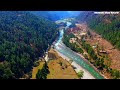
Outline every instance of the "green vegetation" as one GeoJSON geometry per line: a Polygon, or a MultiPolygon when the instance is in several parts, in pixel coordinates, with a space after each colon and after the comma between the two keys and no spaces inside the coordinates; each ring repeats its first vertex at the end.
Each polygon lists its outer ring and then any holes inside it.
{"type": "Polygon", "coordinates": [[[60,61],[59,63],[61,67],[63,65],[64,64],[60,61]]]}
{"type": "Polygon", "coordinates": [[[94,51],[92,47],[84,41],[82,41],[82,46],[88,53],[95,61],[97,58],[97,56],[94,51]]]}
{"type": "Polygon", "coordinates": [[[120,71],[119,71],[115,69],[109,68],[108,66],[107,70],[110,74],[111,72],[111,76],[114,78],[112,79],[120,79],[120,71]]]}
{"type": "MultiPolygon", "coordinates": [[[[111,42],[116,48],[120,49],[120,41],[119,43],[120,37],[120,30],[119,32],[120,29],[118,25],[120,24],[120,20],[113,20],[115,21],[111,21],[113,22],[109,24],[106,24],[102,22],[98,23],[100,24],[95,25],[95,26],[94,28],[91,24],[89,25],[91,29],[95,30],[95,31],[103,36],[103,38],[104,38],[111,42]]],[[[96,22],[96,21],[95,20],[95,22],[96,22]]]]}
{"type": "Polygon", "coordinates": [[[120,49],[120,17],[119,13],[118,15],[96,15],[92,12],[85,12],[81,13],[79,17],[76,18],[81,21],[81,22],[86,21],[89,27],[96,32],[101,35],[102,35],[102,37],[109,41],[113,45],[117,48],[120,49]]]}
{"type": "Polygon", "coordinates": [[[94,63],[94,65],[99,67],[99,69],[103,70],[104,66],[105,68],[104,62],[104,58],[99,58],[97,54],[96,54],[91,46],[84,41],[82,41],[82,47],[86,50],[89,55],[91,60],[94,60],[93,65],[94,63]]]}
{"type": "Polygon", "coordinates": [[[75,37],[72,33],[70,34],[66,34],[66,32],[65,32],[63,40],[63,43],[72,50],[76,52],[83,53],[83,50],[75,43],[71,43],[69,42],[70,38],[75,38],[75,37]]]}
{"type": "Polygon", "coordinates": [[[39,79],[45,79],[47,78],[42,75],[42,72],[39,68],[38,71],[36,75],[36,78],[39,79]]]}
{"type": "Polygon", "coordinates": [[[13,78],[19,78],[23,77],[23,75],[31,71],[35,61],[39,59],[40,55],[41,57],[47,49],[49,44],[50,46],[55,39],[57,35],[58,31],[57,29],[56,31],[56,24],[52,22],[41,17],[39,17],[39,18],[32,14],[28,12],[20,11],[11,11],[13,12],[7,11],[1,11],[0,14],[0,75],[1,73],[0,78],[4,79],[13,78]]]}
{"type": "Polygon", "coordinates": [[[114,79],[120,79],[120,71],[119,71],[115,69],[113,71],[112,69],[111,75],[112,75],[114,79]]]}
{"type": "Polygon", "coordinates": [[[34,67],[40,66],[38,65],[41,63],[37,62],[34,62],[34,67]]]}
{"type": "Polygon", "coordinates": [[[120,71],[119,71],[115,69],[110,68],[108,65],[104,64],[105,57],[99,58],[99,55],[95,54],[95,53],[91,46],[85,42],[82,42],[82,46],[87,52],[90,56],[90,61],[93,60],[94,62],[93,63],[99,70],[103,70],[104,68],[108,71],[106,72],[109,72],[114,79],[119,79],[120,77],[120,71]]]}
{"type": "Polygon", "coordinates": [[[80,70],[77,74],[80,79],[83,77],[84,73],[84,71],[80,70]]]}
{"type": "Polygon", "coordinates": [[[14,74],[15,73],[11,73],[13,72],[10,70],[10,64],[7,62],[2,63],[4,64],[0,64],[0,79],[12,79],[14,74]]]}
{"type": "Polygon", "coordinates": [[[36,78],[39,79],[47,79],[47,74],[49,74],[50,73],[46,62],[45,63],[42,68],[41,71],[39,68],[37,73],[36,75],[36,78]]]}
{"type": "MultiPolygon", "coordinates": [[[[87,23],[91,30],[95,31],[96,32],[101,35],[101,36],[107,40],[113,45],[120,50],[120,14],[116,15],[106,15],[108,14],[104,15],[95,15],[94,12],[90,11],[88,12],[82,12],[76,19],[82,22],[87,22],[87,23]]],[[[82,46],[85,47],[88,53],[95,61],[95,66],[100,66],[102,68],[106,68],[109,73],[110,73],[112,77],[116,79],[119,78],[120,78],[120,71],[115,69],[113,69],[108,66],[104,64],[104,59],[106,58],[100,58],[96,57],[96,56],[92,50],[92,49],[89,48],[88,50],[89,45],[85,46],[87,45],[82,46]],[[93,52],[93,56],[92,54],[93,52]]]]}

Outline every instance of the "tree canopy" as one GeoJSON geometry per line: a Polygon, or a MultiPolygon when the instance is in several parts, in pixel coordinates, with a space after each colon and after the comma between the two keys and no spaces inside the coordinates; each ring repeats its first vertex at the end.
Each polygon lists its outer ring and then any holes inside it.
{"type": "Polygon", "coordinates": [[[116,48],[120,49],[120,14],[114,14],[116,15],[112,14],[108,15],[110,14],[103,15],[105,14],[101,15],[103,14],[98,15],[100,14],[94,14],[94,12],[90,11],[88,12],[82,12],[76,19],[82,22],[87,22],[88,26],[92,29],[90,30],[93,30],[99,34],[102,35],[103,39],[104,38],[113,44],[116,48]]]}
{"type": "Polygon", "coordinates": [[[38,18],[38,17],[26,11],[1,11],[0,14],[0,71],[1,73],[0,78],[20,78],[31,70],[35,60],[39,60],[37,59],[42,56],[47,49],[49,45],[53,44],[52,43],[55,39],[57,35],[58,31],[56,28],[56,24],[52,22],[41,17],[38,18]]]}

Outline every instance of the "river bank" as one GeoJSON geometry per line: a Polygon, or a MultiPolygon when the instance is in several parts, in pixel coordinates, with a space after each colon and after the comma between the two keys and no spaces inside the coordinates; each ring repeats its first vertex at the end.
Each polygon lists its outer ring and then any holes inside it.
{"type": "Polygon", "coordinates": [[[49,58],[48,65],[50,73],[47,75],[47,79],[79,79],[79,78],[76,73],[71,64],[69,63],[71,62],[69,62],[63,58],[52,48],[48,51],[48,55],[50,59],[49,58]]]}
{"type": "Polygon", "coordinates": [[[80,69],[84,71],[85,73],[83,79],[104,79],[104,77],[100,74],[98,73],[100,72],[98,72],[88,63],[82,58],[69,48],[67,46],[66,48],[66,44],[65,46],[62,42],[61,44],[64,32],[64,30],[62,29],[59,30],[60,34],[59,37],[57,41],[53,46],[55,46],[53,48],[57,50],[60,56],[61,54],[61,57],[66,58],[66,60],[70,61],[70,58],[73,62],[72,63],[73,66],[74,64],[73,69],[75,65],[76,70],[75,68],[76,74],[79,70],[80,72],[80,69]]]}
{"type": "Polygon", "coordinates": [[[90,63],[87,59],[85,59],[83,55],[80,54],[75,52],[75,53],[81,57],[84,61],[93,67],[96,71],[97,72],[106,79],[108,79],[108,78],[104,76],[106,75],[104,75],[98,71],[96,67],[90,63]]]}
{"type": "MultiPolygon", "coordinates": [[[[79,65],[74,61],[70,64],[76,68],[74,69],[76,72],[77,74],[80,70],[84,71],[83,77],[80,79],[95,79],[90,73],[79,65]]],[[[70,58],[67,57],[61,53],[54,49],[61,57],[69,62],[70,62],[70,58]]]]}

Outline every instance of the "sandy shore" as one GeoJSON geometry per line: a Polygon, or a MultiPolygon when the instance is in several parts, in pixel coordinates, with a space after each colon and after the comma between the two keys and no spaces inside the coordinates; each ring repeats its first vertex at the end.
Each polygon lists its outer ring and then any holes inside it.
{"type": "MultiPolygon", "coordinates": [[[[73,69],[76,71],[77,74],[80,70],[84,71],[84,73],[82,79],[95,79],[90,73],[79,65],[75,62],[74,61],[70,64],[76,68],[77,69],[73,69]]],[[[55,50],[62,58],[68,60],[66,61],[70,61],[70,59],[56,50],[55,50]]]]}
{"type": "Polygon", "coordinates": [[[94,66],[88,61],[84,58],[84,56],[78,53],[75,53],[78,55],[86,62],[90,65],[95,69],[95,71],[99,72],[99,74],[105,78],[105,79],[109,79],[106,77],[97,70],[98,69],[94,66]]]}

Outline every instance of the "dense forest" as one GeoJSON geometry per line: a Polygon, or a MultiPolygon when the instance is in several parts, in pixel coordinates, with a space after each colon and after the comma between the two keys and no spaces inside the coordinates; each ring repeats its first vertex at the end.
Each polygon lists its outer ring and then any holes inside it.
{"type": "Polygon", "coordinates": [[[116,47],[116,48],[120,49],[120,14],[112,14],[108,15],[110,14],[104,14],[106,15],[102,14],[98,15],[99,14],[94,14],[94,12],[90,11],[88,12],[81,12],[81,14],[77,17],[77,21],[78,20],[82,22],[86,22],[90,28],[91,29],[98,33],[99,34],[104,38],[110,42],[112,42],[110,43],[116,47]]]}
{"type": "Polygon", "coordinates": [[[0,79],[7,79],[14,78],[14,79],[23,77],[23,75],[30,72],[31,70],[35,60],[38,60],[40,56],[42,56],[47,49],[49,45],[53,44],[52,43],[55,39],[58,33],[58,31],[56,28],[56,24],[52,22],[41,17],[38,18],[38,17],[29,12],[19,11],[1,11],[0,14],[0,79]]]}
{"type": "Polygon", "coordinates": [[[72,50],[79,53],[84,53],[82,49],[78,46],[79,45],[75,43],[77,42],[71,43],[69,42],[70,38],[75,38],[74,34],[70,33],[70,34],[65,33],[68,31],[66,30],[64,34],[63,43],[72,50]]]}

